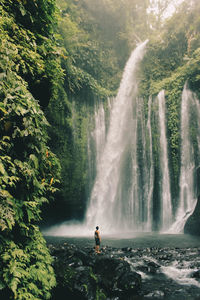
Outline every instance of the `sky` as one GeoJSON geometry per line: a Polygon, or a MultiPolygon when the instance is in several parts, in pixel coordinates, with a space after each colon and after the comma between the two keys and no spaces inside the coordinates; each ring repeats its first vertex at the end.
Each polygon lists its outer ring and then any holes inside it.
{"type": "MultiPolygon", "coordinates": [[[[172,0],[171,3],[168,8],[165,12],[163,16],[163,18],[168,18],[168,17],[172,16],[172,15],[175,11],[176,7],[177,7],[185,0],[172,0]]],[[[159,10],[155,7],[153,10],[154,12],[155,10],[155,13],[159,10]]],[[[165,0],[161,0],[161,4],[162,2],[163,1],[165,0]]],[[[152,10],[152,8],[150,9],[152,10]]]]}
{"type": "Polygon", "coordinates": [[[169,5],[169,7],[165,13],[164,16],[166,18],[170,17],[175,11],[175,8],[181,4],[184,0],[174,0],[173,3],[174,4],[169,5]]]}

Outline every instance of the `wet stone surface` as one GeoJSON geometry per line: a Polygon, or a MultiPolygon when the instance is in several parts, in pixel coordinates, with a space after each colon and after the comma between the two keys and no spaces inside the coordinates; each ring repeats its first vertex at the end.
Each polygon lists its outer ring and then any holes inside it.
{"type": "Polygon", "coordinates": [[[179,248],[174,247],[158,248],[159,247],[133,249],[128,247],[124,248],[116,248],[108,246],[103,247],[100,254],[95,254],[93,247],[81,247],[66,243],[47,243],[51,253],[54,258],[54,267],[58,283],[52,299],[56,300],[73,299],[98,299],[108,299],[112,300],[117,299],[135,300],[150,299],[181,300],[200,300],[200,248],[179,248]]]}

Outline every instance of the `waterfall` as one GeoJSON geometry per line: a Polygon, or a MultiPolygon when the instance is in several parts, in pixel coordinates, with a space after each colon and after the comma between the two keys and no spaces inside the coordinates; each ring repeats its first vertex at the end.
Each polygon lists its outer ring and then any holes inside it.
{"type": "Polygon", "coordinates": [[[86,222],[88,227],[93,227],[99,224],[104,231],[107,232],[123,229],[134,229],[129,227],[137,224],[138,214],[138,186],[137,182],[138,178],[137,155],[137,106],[138,100],[136,96],[137,94],[138,81],[136,77],[136,73],[139,63],[142,59],[147,41],[145,41],[136,48],[132,53],[126,65],[117,95],[113,102],[110,114],[110,122],[104,148],[97,163],[97,173],[86,215],[86,222]]]}
{"type": "MultiPolygon", "coordinates": [[[[180,187],[180,192],[178,208],[176,213],[176,217],[175,222],[170,229],[170,232],[179,233],[183,232],[184,226],[187,220],[194,210],[197,202],[197,197],[195,191],[195,174],[196,172],[194,154],[194,147],[191,140],[190,129],[191,118],[196,118],[197,120],[198,132],[200,128],[199,119],[200,121],[200,108],[199,103],[195,95],[188,89],[186,83],[182,94],[181,115],[181,158],[180,181],[179,183],[180,187]],[[197,115],[195,116],[191,116],[191,110],[196,111],[197,115]]],[[[200,151],[200,145],[198,141],[198,151],[200,151]]],[[[199,132],[196,140],[199,141],[199,132]]]]}
{"type": "Polygon", "coordinates": [[[121,83],[116,98],[108,101],[106,111],[102,102],[98,102],[95,106],[88,133],[88,192],[89,198],[84,223],[72,221],[56,226],[49,230],[47,234],[60,235],[91,235],[95,227],[99,225],[103,234],[138,232],[150,232],[155,229],[161,232],[176,233],[181,233],[188,218],[194,211],[197,201],[197,170],[200,157],[200,104],[195,94],[190,91],[185,84],[182,95],[180,112],[181,118],[180,130],[181,140],[180,156],[181,160],[180,167],[179,191],[178,203],[172,205],[170,179],[166,119],[165,93],[163,89],[155,98],[144,99],[138,98],[138,86],[137,71],[145,51],[146,41],[138,46],[132,53],[125,67],[121,83]],[[153,154],[153,147],[159,148],[157,157],[157,151],[153,154]],[[152,134],[152,124],[156,135],[152,134]]]}
{"type": "Polygon", "coordinates": [[[172,205],[171,201],[170,180],[169,172],[168,159],[168,149],[166,131],[166,120],[165,101],[165,97],[164,90],[162,90],[158,95],[158,105],[159,117],[160,139],[160,161],[162,178],[161,179],[161,192],[160,196],[161,200],[161,208],[160,227],[161,231],[166,231],[172,223],[172,205]]]}
{"type": "Polygon", "coordinates": [[[103,103],[97,103],[94,108],[94,122],[90,121],[90,124],[91,122],[93,127],[90,133],[90,131],[89,130],[88,137],[87,149],[88,159],[88,194],[89,194],[92,188],[95,175],[96,175],[96,168],[99,164],[100,157],[103,150],[105,144],[106,132],[106,126],[105,113],[103,105],[103,103]]]}
{"type": "Polygon", "coordinates": [[[95,129],[93,133],[95,141],[96,147],[96,164],[99,165],[100,158],[103,150],[104,149],[106,132],[105,123],[105,113],[102,102],[97,109],[97,107],[96,106],[95,113],[95,129]]]}
{"type": "Polygon", "coordinates": [[[152,201],[153,195],[154,175],[153,156],[152,136],[151,123],[151,113],[152,97],[149,97],[148,106],[148,118],[147,123],[149,147],[149,151],[148,164],[150,164],[149,169],[148,167],[149,172],[146,173],[148,177],[147,179],[146,177],[146,182],[148,183],[148,187],[147,206],[147,231],[151,231],[152,229],[153,210],[153,206],[152,201]]]}

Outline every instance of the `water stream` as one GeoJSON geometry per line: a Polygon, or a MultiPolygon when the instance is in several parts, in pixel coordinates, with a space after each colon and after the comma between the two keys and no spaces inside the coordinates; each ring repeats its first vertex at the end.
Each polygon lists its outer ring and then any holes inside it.
{"type": "Polygon", "coordinates": [[[140,198],[138,184],[138,177],[137,144],[137,128],[138,124],[139,100],[137,96],[138,81],[136,75],[139,63],[142,59],[147,41],[145,41],[133,51],[125,67],[122,79],[117,96],[113,103],[112,109],[110,113],[110,122],[107,136],[105,146],[97,165],[97,174],[91,196],[86,216],[86,222],[88,227],[94,227],[97,223],[102,227],[105,232],[120,230],[124,230],[136,228],[141,224],[144,218],[143,215],[144,210],[140,198]]]}
{"type": "MultiPolygon", "coordinates": [[[[199,102],[196,96],[188,88],[186,83],[182,94],[181,115],[181,158],[180,181],[180,192],[178,208],[176,214],[176,218],[175,222],[170,229],[169,232],[183,232],[184,226],[187,220],[194,210],[197,202],[197,198],[195,186],[197,184],[196,179],[196,173],[194,151],[194,144],[192,143],[190,129],[191,119],[197,119],[196,127],[197,125],[197,139],[199,142],[199,119],[200,113],[199,106],[199,102]]],[[[199,145],[198,141],[198,150],[200,150],[199,145]]]]}
{"type": "Polygon", "coordinates": [[[170,180],[169,172],[168,159],[168,148],[166,132],[166,116],[165,101],[165,97],[164,90],[162,90],[158,95],[158,104],[159,118],[160,140],[160,161],[162,178],[161,179],[162,183],[161,184],[161,191],[160,196],[161,202],[160,223],[160,227],[161,231],[165,231],[169,229],[169,227],[172,223],[172,205],[171,201],[170,180]]]}

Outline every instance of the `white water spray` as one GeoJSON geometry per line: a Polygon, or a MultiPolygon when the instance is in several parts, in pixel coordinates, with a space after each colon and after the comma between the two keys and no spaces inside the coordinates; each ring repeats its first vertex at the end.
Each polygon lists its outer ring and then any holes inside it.
{"type": "MultiPolygon", "coordinates": [[[[127,199],[121,199],[121,186],[120,182],[121,178],[121,171],[128,152],[132,153],[135,159],[136,154],[131,150],[130,141],[136,143],[137,116],[135,114],[137,107],[136,97],[138,84],[136,77],[136,73],[139,63],[142,59],[147,41],[146,41],[135,49],[131,55],[126,65],[118,93],[113,105],[111,112],[109,129],[104,150],[97,167],[97,175],[91,195],[91,197],[86,217],[86,222],[88,227],[93,227],[98,223],[105,232],[115,231],[117,229],[125,229],[126,225],[131,225],[127,221],[126,211],[128,207],[129,211],[134,209],[134,205],[130,206],[136,199],[133,190],[133,202],[129,203],[129,207],[123,201],[127,203],[127,199]]],[[[131,212],[131,219],[135,217],[131,212]]]]}
{"type": "Polygon", "coordinates": [[[195,208],[197,202],[197,198],[195,194],[195,181],[194,183],[195,175],[195,169],[194,150],[193,145],[191,141],[190,132],[191,109],[197,110],[197,117],[200,117],[199,110],[199,104],[194,94],[189,90],[187,88],[186,83],[182,94],[181,115],[181,159],[180,182],[180,192],[179,203],[176,215],[176,219],[175,222],[170,229],[170,232],[175,233],[182,233],[186,222],[189,217],[193,212],[195,208]]]}
{"type": "Polygon", "coordinates": [[[147,183],[148,181],[148,187],[147,206],[147,215],[148,213],[147,220],[147,231],[151,231],[152,230],[153,214],[153,206],[152,202],[153,198],[153,192],[154,174],[153,155],[152,137],[151,120],[151,113],[152,97],[149,97],[148,108],[148,118],[147,123],[149,147],[149,157],[148,161],[150,165],[149,170],[148,177],[146,181],[147,183]]]}
{"type": "MultiPolygon", "coordinates": [[[[113,101],[109,108],[109,116],[106,120],[103,104],[99,103],[95,109],[93,129],[89,134],[88,147],[89,189],[92,190],[86,214],[85,223],[72,222],[66,222],[59,226],[54,226],[44,234],[76,236],[85,235],[92,235],[95,227],[99,225],[103,234],[152,231],[154,222],[158,222],[158,220],[153,220],[155,209],[153,201],[154,177],[153,147],[152,142],[151,119],[152,98],[149,97],[147,121],[145,119],[145,105],[144,100],[137,97],[138,81],[136,77],[136,72],[145,50],[146,42],[137,47],[131,55],[126,65],[117,97],[113,101]]],[[[178,233],[182,232],[186,221],[193,212],[197,201],[195,193],[195,175],[196,171],[193,145],[190,138],[191,110],[195,111],[192,117],[195,121],[196,126],[200,133],[200,104],[195,95],[185,87],[182,95],[181,116],[181,159],[180,182],[180,194],[178,207],[174,224],[172,225],[173,217],[170,188],[170,178],[168,162],[168,150],[166,128],[165,96],[162,90],[157,97],[158,105],[158,115],[160,155],[160,184],[159,188],[160,208],[159,214],[160,218],[158,229],[162,232],[178,233]]],[[[200,134],[198,133],[196,139],[198,151],[200,157],[200,134]]]]}
{"type": "Polygon", "coordinates": [[[160,139],[160,160],[162,173],[161,194],[160,196],[161,200],[161,217],[160,219],[161,223],[160,225],[161,231],[166,231],[172,223],[172,206],[171,201],[170,180],[169,172],[168,159],[168,149],[166,131],[166,118],[165,101],[165,97],[164,90],[162,90],[158,95],[159,117],[160,139]]]}

